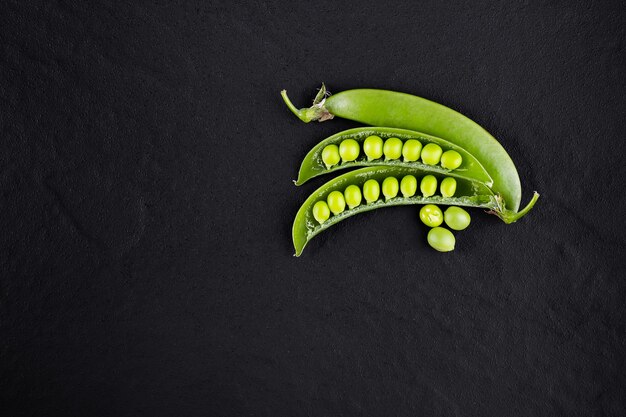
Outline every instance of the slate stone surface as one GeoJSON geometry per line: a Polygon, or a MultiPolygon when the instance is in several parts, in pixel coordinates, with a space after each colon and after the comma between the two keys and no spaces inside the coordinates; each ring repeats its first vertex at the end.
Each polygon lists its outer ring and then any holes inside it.
{"type": "Polygon", "coordinates": [[[626,416],[626,235],[625,231],[626,15],[622,2],[439,2],[242,2],[238,1],[88,2],[58,1],[2,1],[0,14],[0,415],[14,416],[626,416]],[[323,80],[333,92],[360,87],[388,88],[420,95],[453,107],[479,122],[498,138],[518,165],[526,202],[534,189],[543,194],[532,214],[510,227],[475,209],[471,228],[457,235],[457,251],[444,255],[429,249],[414,206],[379,210],[347,220],[316,238],[300,258],[293,258],[290,233],[293,216],[308,194],[325,180],[319,179],[298,189],[292,183],[302,156],[321,138],[357,124],[343,120],[305,125],[287,111],[278,94],[283,87],[300,106],[308,103],[323,80]]]}

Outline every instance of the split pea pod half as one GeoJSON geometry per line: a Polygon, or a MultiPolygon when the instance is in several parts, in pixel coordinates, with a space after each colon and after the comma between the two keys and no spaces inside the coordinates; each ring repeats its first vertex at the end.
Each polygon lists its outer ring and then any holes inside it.
{"type": "Polygon", "coordinates": [[[427,169],[410,168],[395,166],[374,166],[351,171],[335,178],[320,187],[308,197],[297,212],[292,229],[292,236],[296,256],[300,255],[309,241],[318,234],[344,219],[360,213],[380,208],[403,205],[425,204],[448,205],[485,208],[501,217],[505,222],[509,223],[524,215],[529,209],[518,213],[507,211],[502,204],[498,196],[485,184],[457,174],[444,174],[427,169]],[[447,197],[437,194],[426,197],[413,186],[408,193],[398,193],[396,187],[392,187],[394,192],[386,195],[380,192],[386,182],[396,184],[390,177],[400,182],[407,176],[415,177],[418,183],[425,176],[434,176],[438,182],[453,175],[457,183],[454,197],[447,197]],[[354,193],[354,186],[362,190],[363,199],[355,199],[352,205],[336,204],[340,193],[348,197],[354,193]],[[326,206],[336,206],[329,211],[326,206]]]}
{"type": "Polygon", "coordinates": [[[466,178],[471,178],[491,186],[492,180],[488,173],[476,158],[461,147],[443,139],[413,131],[402,129],[382,127],[363,127],[343,131],[324,139],[308,152],[301,164],[296,185],[301,185],[310,179],[320,175],[354,167],[381,165],[423,169],[428,168],[435,172],[445,173],[452,172],[463,174],[466,178]],[[456,156],[456,161],[451,164],[444,160],[435,164],[420,159],[420,150],[426,146],[434,146],[447,155],[456,156]],[[340,146],[347,143],[360,148],[360,152],[353,152],[359,155],[351,160],[346,160],[339,155],[340,146]],[[384,155],[384,144],[394,145],[399,148],[399,152],[388,152],[389,157],[384,155]]]}
{"type": "MultiPolygon", "coordinates": [[[[283,99],[291,111],[304,122],[329,120],[335,116],[352,120],[373,126],[383,126],[413,130],[445,139],[461,147],[478,159],[493,180],[491,188],[501,199],[502,204],[516,213],[519,209],[521,196],[520,179],[513,161],[498,141],[482,127],[467,117],[445,106],[417,96],[393,91],[372,89],[357,89],[344,91],[328,97],[323,84],[315,99],[312,107],[297,109],[288,98],[285,89],[281,92],[283,99]]],[[[533,204],[539,196],[536,192],[529,205],[533,204]]]]}

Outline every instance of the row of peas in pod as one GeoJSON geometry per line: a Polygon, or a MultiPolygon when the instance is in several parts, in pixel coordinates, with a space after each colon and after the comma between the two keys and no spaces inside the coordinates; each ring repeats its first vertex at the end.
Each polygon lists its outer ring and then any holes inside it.
{"type": "MultiPolygon", "coordinates": [[[[381,186],[378,181],[371,179],[364,182],[362,191],[357,185],[349,185],[343,192],[333,191],[327,196],[326,201],[322,200],[316,202],[312,208],[312,214],[316,221],[321,224],[330,218],[331,214],[337,215],[343,212],[347,208],[352,209],[360,205],[364,198],[367,205],[379,200],[382,191],[385,201],[397,197],[400,192],[405,199],[416,195],[418,186],[417,178],[412,175],[406,175],[399,180],[391,176],[384,179],[381,186]]],[[[423,197],[430,197],[436,194],[438,186],[437,178],[432,175],[425,175],[420,182],[420,192],[423,197]]],[[[444,197],[453,197],[456,191],[457,183],[453,177],[445,177],[439,185],[440,194],[444,197]]]]}
{"type": "MultiPolygon", "coordinates": [[[[413,162],[421,160],[425,165],[438,165],[449,170],[454,170],[461,166],[464,158],[455,150],[444,151],[437,143],[428,143],[424,147],[418,139],[410,139],[403,141],[396,137],[391,137],[383,141],[381,137],[372,134],[363,141],[363,151],[369,162],[383,158],[387,161],[402,159],[406,162],[413,162]]],[[[322,160],[328,169],[338,164],[355,161],[359,156],[361,151],[359,143],[353,139],[345,139],[338,146],[334,144],[327,145],[322,151],[322,160]]]]}

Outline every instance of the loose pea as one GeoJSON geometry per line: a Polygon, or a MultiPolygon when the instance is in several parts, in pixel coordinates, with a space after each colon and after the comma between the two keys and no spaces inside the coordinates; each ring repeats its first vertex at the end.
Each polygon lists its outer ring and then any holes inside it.
{"type": "Polygon", "coordinates": [[[407,175],[402,178],[400,184],[400,188],[402,195],[406,198],[411,197],[416,194],[417,186],[417,182],[416,178],[412,175],[407,175]]]}
{"type": "Polygon", "coordinates": [[[451,170],[457,169],[462,163],[462,156],[456,151],[452,150],[448,150],[441,155],[441,167],[451,170]]]}
{"type": "Polygon", "coordinates": [[[457,185],[457,183],[455,179],[451,177],[446,177],[441,181],[440,188],[441,193],[443,197],[452,197],[455,193],[457,185]]]}
{"type": "Polygon", "coordinates": [[[349,208],[351,209],[360,205],[362,197],[361,191],[359,187],[355,185],[349,185],[344,192],[345,200],[349,208]]]}
{"type": "Polygon", "coordinates": [[[336,145],[332,144],[326,146],[322,151],[322,159],[327,168],[328,169],[335,165],[339,163],[340,159],[339,149],[336,145]]]}
{"type": "Polygon", "coordinates": [[[331,212],[336,215],[344,211],[346,203],[343,194],[339,191],[333,191],[328,195],[327,200],[328,206],[331,212]]]}
{"type": "Polygon", "coordinates": [[[401,140],[393,137],[386,140],[384,144],[383,150],[386,160],[392,160],[399,159],[402,154],[402,149],[403,145],[401,140]]]}
{"type": "Polygon", "coordinates": [[[404,158],[404,161],[409,162],[417,161],[419,159],[422,148],[422,144],[418,140],[412,139],[408,139],[404,144],[402,148],[402,154],[404,158]]]}
{"type": "Polygon", "coordinates": [[[363,188],[363,195],[368,204],[377,201],[379,197],[380,193],[380,186],[376,180],[370,179],[364,183],[363,188]]]}
{"type": "Polygon", "coordinates": [[[429,232],[427,236],[428,244],[436,250],[442,252],[448,252],[453,250],[455,246],[455,238],[451,231],[442,227],[433,227],[429,232]]]}
{"type": "Polygon", "coordinates": [[[426,225],[430,227],[436,227],[441,225],[444,220],[444,216],[440,208],[435,205],[429,204],[424,206],[420,209],[419,216],[422,222],[426,225]]]}
{"type": "Polygon", "coordinates": [[[378,136],[373,135],[366,138],[363,144],[363,150],[367,157],[368,161],[369,161],[381,158],[383,154],[383,140],[378,136]]]}
{"type": "Polygon", "coordinates": [[[317,221],[321,224],[325,222],[330,216],[330,211],[328,206],[325,201],[317,201],[313,207],[312,212],[315,219],[317,221]]]}
{"type": "Polygon", "coordinates": [[[354,161],[359,156],[360,150],[358,142],[352,139],[346,139],[340,143],[339,149],[339,153],[343,161],[346,162],[354,161]]]}
{"type": "Polygon", "coordinates": [[[424,197],[428,197],[432,196],[436,193],[437,187],[437,179],[432,175],[426,175],[421,181],[420,185],[420,189],[424,197]]]}
{"type": "Polygon", "coordinates": [[[428,165],[437,165],[439,162],[442,155],[442,148],[438,145],[434,143],[427,143],[423,148],[421,152],[421,157],[423,162],[428,165]]]}
{"type": "Polygon", "coordinates": [[[384,196],[386,200],[396,197],[398,193],[399,189],[399,185],[398,180],[394,177],[388,177],[383,180],[382,187],[382,191],[384,196]]]}
{"type": "Polygon", "coordinates": [[[452,229],[458,231],[463,230],[469,226],[471,218],[468,212],[460,207],[454,206],[450,206],[444,213],[444,220],[446,224],[452,229]]]}

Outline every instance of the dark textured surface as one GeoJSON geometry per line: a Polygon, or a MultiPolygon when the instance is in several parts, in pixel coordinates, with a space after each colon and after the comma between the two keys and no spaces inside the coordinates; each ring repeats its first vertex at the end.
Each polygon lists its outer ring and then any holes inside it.
{"type": "Polygon", "coordinates": [[[0,413],[4,416],[363,416],[626,416],[625,146],[626,116],[626,15],[618,2],[461,2],[451,6],[438,1],[382,6],[380,2],[345,7],[333,2],[234,4],[230,2],[127,2],[5,2],[0,3],[0,413]],[[290,226],[297,207],[323,179],[296,189],[292,183],[302,156],[321,138],[355,124],[341,120],[304,126],[284,108],[278,93],[286,87],[295,103],[308,104],[322,80],[334,91],[358,87],[390,88],[440,101],[472,117],[498,137],[518,165],[526,202],[535,188],[543,194],[533,213],[511,227],[475,210],[471,229],[459,234],[456,252],[441,255],[429,249],[414,207],[392,208],[355,217],[318,236],[299,259],[292,257],[290,226]]]}

